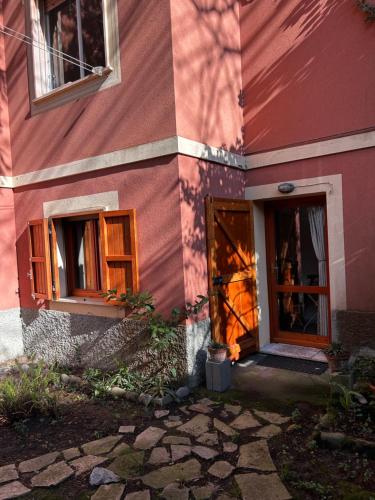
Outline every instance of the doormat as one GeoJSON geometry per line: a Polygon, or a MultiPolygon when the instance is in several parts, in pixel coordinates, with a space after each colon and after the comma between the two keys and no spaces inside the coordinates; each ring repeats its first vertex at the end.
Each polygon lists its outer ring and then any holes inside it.
{"type": "Polygon", "coordinates": [[[290,358],[284,356],[270,355],[258,354],[254,360],[257,365],[267,367],[283,369],[302,373],[320,375],[326,371],[329,366],[325,363],[302,359],[290,358]]]}

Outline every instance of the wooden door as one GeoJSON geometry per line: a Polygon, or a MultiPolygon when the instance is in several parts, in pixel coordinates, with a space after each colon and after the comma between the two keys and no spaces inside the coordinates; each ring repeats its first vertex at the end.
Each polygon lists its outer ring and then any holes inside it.
{"type": "Polygon", "coordinates": [[[232,360],[237,360],[253,352],[257,351],[259,347],[258,336],[258,318],[253,223],[253,216],[252,203],[247,201],[223,199],[206,197],[206,211],[210,312],[212,327],[212,337],[215,341],[227,344],[230,348],[230,356],[232,360]]]}

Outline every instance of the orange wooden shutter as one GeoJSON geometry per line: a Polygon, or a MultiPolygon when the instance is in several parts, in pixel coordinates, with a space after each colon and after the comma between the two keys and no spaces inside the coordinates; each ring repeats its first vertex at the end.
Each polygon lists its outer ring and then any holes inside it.
{"type": "Polygon", "coordinates": [[[118,293],[126,293],[128,288],[133,292],[138,291],[138,278],[136,242],[136,233],[135,210],[118,210],[120,211],[102,212],[99,214],[101,237],[101,243],[103,270],[103,287],[104,291],[117,289],[118,293]]]}
{"type": "Polygon", "coordinates": [[[50,251],[48,225],[48,219],[37,220],[29,221],[28,225],[29,245],[30,267],[31,290],[33,298],[48,299],[52,299],[52,283],[51,270],[50,251]]]}

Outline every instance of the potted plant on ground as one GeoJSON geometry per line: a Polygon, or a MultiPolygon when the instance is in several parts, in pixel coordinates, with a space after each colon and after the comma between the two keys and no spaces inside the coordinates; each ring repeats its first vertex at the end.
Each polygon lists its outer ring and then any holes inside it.
{"type": "Polygon", "coordinates": [[[215,342],[217,341],[211,341],[208,347],[209,359],[211,361],[220,363],[226,360],[228,351],[228,347],[226,344],[215,342]]]}
{"type": "Polygon", "coordinates": [[[347,362],[350,356],[348,352],[344,349],[343,345],[339,342],[334,342],[326,347],[323,351],[327,359],[328,363],[329,369],[331,373],[339,371],[344,367],[345,362],[347,362]]]}

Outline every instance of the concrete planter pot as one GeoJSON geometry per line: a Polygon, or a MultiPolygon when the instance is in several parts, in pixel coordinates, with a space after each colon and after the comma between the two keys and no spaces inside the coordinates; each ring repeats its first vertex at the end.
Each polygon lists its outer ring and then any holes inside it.
{"type": "Polygon", "coordinates": [[[218,363],[221,363],[226,360],[228,351],[228,349],[223,347],[219,348],[215,347],[208,347],[209,359],[210,361],[218,363]]]}

